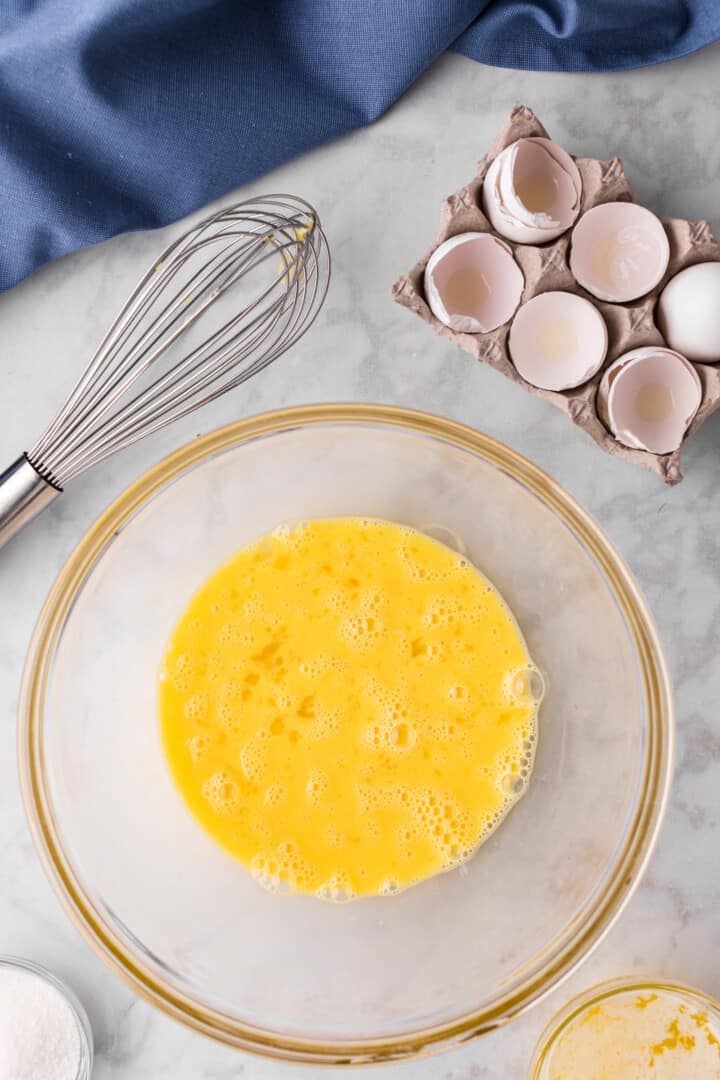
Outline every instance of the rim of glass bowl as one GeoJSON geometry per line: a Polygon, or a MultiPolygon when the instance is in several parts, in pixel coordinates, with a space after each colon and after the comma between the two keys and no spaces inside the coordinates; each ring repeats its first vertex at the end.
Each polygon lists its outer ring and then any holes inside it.
{"type": "Polygon", "coordinates": [[[20,700],[18,742],[21,789],[33,839],[45,871],[69,916],[96,952],[132,989],[161,1010],[193,1029],[247,1052],[298,1063],[331,1065],[385,1063],[445,1050],[498,1027],[533,1005],[581,962],[608,931],[636,887],[654,846],[667,800],[672,761],[673,713],[671,687],[654,622],[624,561],[590,515],[546,473],[510,448],[462,424],[438,416],[397,407],[365,404],[326,404],[281,409],[232,423],[192,442],[165,458],[120,495],[88,531],[62,569],[43,607],[32,638],[26,662],[20,700]],[[194,999],[166,983],[145,965],[143,957],[127,948],[82,887],[65,852],[46,781],[42,733],[44,697],[56,647],[76,595],[116,530],[123,527],[158,491],[182,473],[230,447],[301,426],[341,423],[400,428],[450,443],[469,452],[507,474],[543,502],[576,536],[604,577],[628,625],[637,653],[645,692],[647,732],[641,799],[613,868],[582,920],[572,920],[559,940],[521,982],[489,1005],[439,1025],[390,1037],[347,1042],[306,1039],[252,1026],[194,999]]]}
{"type": "Polygon", "coordinates": [[[80,1047],[80,1059],[74,1080],[90,1080],[94,1057],[94,1045],[92,1029],[85,1008],[70,987],[47,968],[33,961],[15,955],[3,954],[0,957],[0,967],[26,972],[40,979],[55,989],[69,1007],[74,1018],[77,1027],[80,1047]]]}
{"type": "Polygon", "coordinates": [[[555,1013],[542,1032],[535,1048],[527,1080],[543,1080],[543,1070],[548,1063],[549,1056],[560,1038],[575,1019],[587,1008],[627,991],[671,992],[711,1011],[720,1022],[720,1002],[699,989],[665,979],[656,975],[641,975],[620,976],[597,984],[575,996],[555,1013]]]}

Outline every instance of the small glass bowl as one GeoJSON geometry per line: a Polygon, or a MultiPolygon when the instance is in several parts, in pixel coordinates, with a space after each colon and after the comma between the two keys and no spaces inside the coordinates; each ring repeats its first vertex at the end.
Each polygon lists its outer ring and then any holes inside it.
{"type": "Polygon", "coordinates": [[[720,1003],[699,990],[665,980],[655,976],[636,976],[619,977],[596,985],[572,999],[554,1015],[540,1036],[532,1060],[528,1076],[530,1080],[548,1080],[552,1054],[560,1039],[574,1020],[587,1009],[620,994],[631,992],[648,993],[670,993],[694,1007],[699,1007],[711,1014],[720,1024],[720,1003]]]}
{"type": "Polygon", "coordinates": [[[84,1007],[70,988],[47,969],[31,961],[14,956],[0,955],[0,967],[26,972],[37,977],[54,988],[70,1008],[77,1024],[80,1046],[80,1060],[74,1080],[90,1080],[93,1064],[93,1039],[91,1026],[84,1007]]]}

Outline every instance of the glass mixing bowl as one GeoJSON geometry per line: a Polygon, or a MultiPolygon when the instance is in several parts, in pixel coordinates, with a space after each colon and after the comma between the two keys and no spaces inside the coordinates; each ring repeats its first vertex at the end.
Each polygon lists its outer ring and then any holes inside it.
{"type": "Polygon", "coordinates": [[[240,1048],[280,1059],[337,1065],[398,1059],[449,1047],[499,1026],[535,1002],[581,961],[612,924],[639,880],[657,833],[666,799],[671,764],[672,706],[667,674],[653,622],[625,565],[592,519],[550,478],[510,449],[461,425],[437,417],[384,407],[331,405],[284,410],[237,423],[194,442],[151,470],[108,509],[74,552],[49,596],[31,644],[22,693],[19,739],[22,786],[34,839],[48,874],[74,921],[108,964],[149,1001],[194,1029],[240,1048]],[[186,810],[164,764],[156,716],[156,677],[165,642],[194,589],[235,550],[285,520],[342,515],[373,516],[456,534],[511,605],[547,682],[534,773],[527,793],[469,864],[395,896],[332,906],[312,898],[269,895],[203,832],[186,810]]]}

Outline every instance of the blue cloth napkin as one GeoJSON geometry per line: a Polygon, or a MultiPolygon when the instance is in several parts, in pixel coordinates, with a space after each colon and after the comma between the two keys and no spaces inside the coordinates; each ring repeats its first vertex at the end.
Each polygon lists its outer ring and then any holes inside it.
{"type": "Polygon", "coordinates": [[[612,70],[659,62],[685,54],[720,36],[720,0],[285,0],[6,0],[0,6],[0,193],[1,197],[0,290],[10,287],[46,261],[125,230],[158,226],[179,217],[315,145],[374,120],[398,98],[439,54],[450,47],[487,64],[533,69],[612,70]]]}

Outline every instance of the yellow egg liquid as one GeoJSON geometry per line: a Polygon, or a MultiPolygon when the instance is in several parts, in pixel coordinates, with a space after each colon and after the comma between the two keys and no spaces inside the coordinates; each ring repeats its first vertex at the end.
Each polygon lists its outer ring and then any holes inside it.
{"type": "Polygon", "coordinates": [[[533,764],[540,682],[514,617],[492,585],[464,557],[416,530],[377,520],[335,519],[282,527],[237,554],[202,585],[175,628],[160,671],[159,706],[163,744],[172,775],[189,809],[214,840],[246,866],[260,883],[276,891],[309,893],[330,900],[394,893],[465,860],[486,839],[526,788],[533,764]]]}
{"type": "Polygon", "coordinates": [[[550,1054],[542,1074],[545,1080],[677,1080],[720,1080],[720,1026],[708,1011],[671,991],[649,989],[640,993],[636,990],[617,993],[582,1010],[559,1037],[550,1054]]]}

